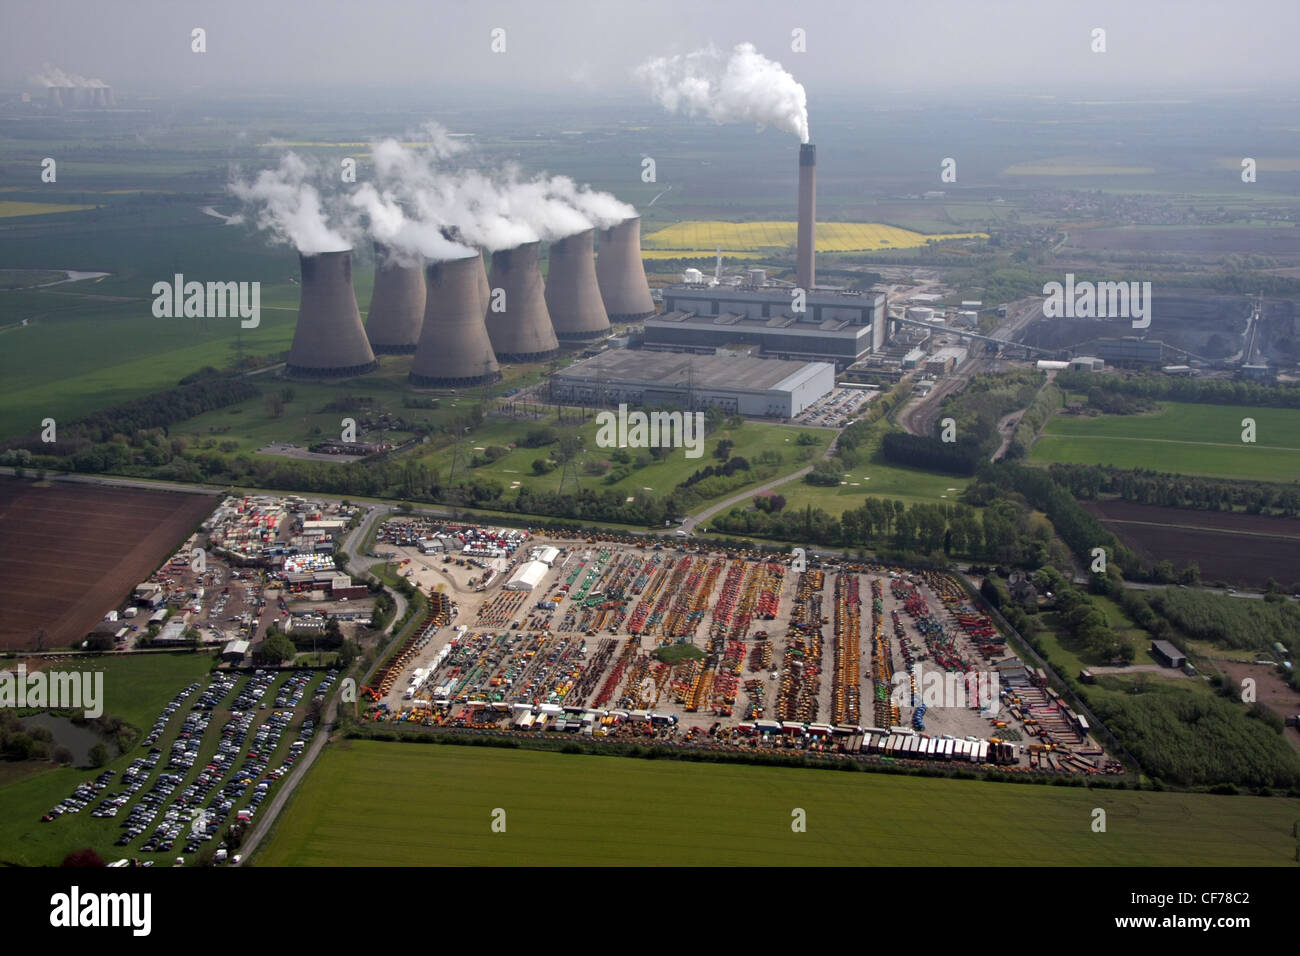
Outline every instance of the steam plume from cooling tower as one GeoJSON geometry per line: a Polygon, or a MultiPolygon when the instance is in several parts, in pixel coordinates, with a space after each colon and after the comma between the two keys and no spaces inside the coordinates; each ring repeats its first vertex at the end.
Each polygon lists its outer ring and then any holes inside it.
{"type": "Polygon", "coordinates": [[[301,253],[308,256],[350,250],[354,244],[342,231],[330,222],[331,217],[319,192],[309,180],[312,171],[306,162],[294,152],[286,152],[275,169],[262,170],[252,182],[237,180],[228,185],[229,191],[254,211],[256,226],[271,235],[274,241],[288,243],[301,253]]]}
{"type": "Polygon", "coordinates": [[[764,57],[751,43],[740,43],[726,57],[713,46],[682,55],[650,59],[637,68],[636,75],[668,112],[681,112],[690,116],[705,115],[718,124],[751,121],[761,128],[771,125],[799,136],[801,143],[808,143],[810,138],[805,89],[779,63],[764,57]]]}
{"type": "Polygon", "coordinates": [[[88,78],[77,74],[67,73],[53,64],[45,63],[39,72],[28,77],[29,82],[36,86],[66,88],[70,87],[92,89],[105,88],[109,85],[99,78],[88,78]]]}

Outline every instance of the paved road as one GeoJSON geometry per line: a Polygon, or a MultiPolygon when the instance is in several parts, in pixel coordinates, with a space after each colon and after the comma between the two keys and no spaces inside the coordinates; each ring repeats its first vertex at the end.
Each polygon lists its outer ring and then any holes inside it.
{"type": "Polygon", "coordinates": [[[705,522],[714,515],[739,503],[750,500],[756,495],[773,489],[778,486],[803,477],[813,470],[812,466],[807,466],[799,470],[768,482],[760,486],[746,490],[685,519],[680,528],[690,534],[695,527],[705,522]]]}

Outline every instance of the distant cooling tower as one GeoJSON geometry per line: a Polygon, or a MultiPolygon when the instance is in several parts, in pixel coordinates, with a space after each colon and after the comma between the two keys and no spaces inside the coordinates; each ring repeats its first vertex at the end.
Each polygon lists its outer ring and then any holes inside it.
{"type": "Polygon", "coordinates": [[[796,271],[796,281],[799,288],[811,291],[815,284],[816,183],[816,146],[804,143],[800,148],[799,160],[798,213],[796,271]]]}
{"type": "Polygon", "coordinates": [[[392,258],[389,248],[375,242],[376,268],[373,293],[366,323],[366,335],[375,354],[413,354],[419,339],[424,318],[426,299],[425,278],[422,263],[404,267],[392,258]]]}
{"type": "Polygon", "coordinates": [[[481,303],[481,312],[485,314],[490,304],[491,294],[491,287],[488,280],[485,253],[480,248],[478,257],[477,272],[477,282],[481,303]]]}
{"type": "Polygon", "coordinates": [[[374,369],[377,365],[359,314],[352,283],[351,250],[300,256],[302,285],[299,316],[286,367],[290,374],[308,377],[341,377],[363,374],[374,369]]]}
{"type": "Polygon", "coordinates": [[[549,252],[549,268],[546,280],[545,299],[557,338],[563,341],[579,341],[596,339],[609,334],[610,325],[597,280],[594,259],[594,230],[590,229],[550,244],[549,252]]]}
{"type": "Polygon", "coordinates": [[[486,313],[486,325],[493,348],[499,360],[515,362],[537,361],[550,357],[558,351],[558,342],[547,307],[540,269],[540,242],[531,242],[512,249],[495,252],[492,257],[491,288],[504,292],[504,311],[496,312],[489,307],[486,313]]]}
{"type": "Polygon", "coordinates": [[[609,229],[601,230],[596,272],[600,292],[609,319],[616,321],[632,321],[645,318],[656,313],[646,279],[640,245],[640,217],[633,217],[609,229]]]}
{"type": "Polygon", "coordinates": [[[113,88],[111,87],[104,87],[102,91],[104,99],[104,105],[112,107],[116,105],[116,100],[113,88]]]}
{"type": "Polygon", "coordinates": [[[64,104],[60,88],[55,86],[51,86],[47,88],[47,104],[53,108],[63,108],[64,104]]]}
{"type": "Polygon", "coordinates": [[[421,333],[409,377],[410,384],[421,387],[462,387],[490,383],[500,378],[499,366],[485,326],[483,300],[479,282],[483,270],[481,255],[447,262],[431,264],[426,268],[427,293],[421,333]]]}

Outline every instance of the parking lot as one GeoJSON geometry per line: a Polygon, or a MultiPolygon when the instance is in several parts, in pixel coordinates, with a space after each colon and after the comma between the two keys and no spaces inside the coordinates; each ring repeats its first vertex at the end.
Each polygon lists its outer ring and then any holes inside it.
{"type": "Polygon", "coordinates": [[[41,818],[56,827],[64,815],[84,813],[96,818],[119,820],[119,833],[112,842],[120,855],[139,859],[146,865],[191,862],[204,848],[214,843],[218,862],[234,856],[238,850],[222,838],[228,827],[240,828],[253,820],[280,780],[288,772],[315,732],[310,704],[323,702],[338,672],[260,670],[250,674],[220,673],[183,689],[163,708],[154,724],[135,747],[136,755],[119,777],[111,768],[82,784],[41,818]]]}
{"type": "Polygon", "coordinates": [[[854,388],[837,385],[830,393],[808,407],[793,419],[796,423],[826,427],[843,427],[852,422],[873,399],[882,393],[878,390],[854,388]]]}

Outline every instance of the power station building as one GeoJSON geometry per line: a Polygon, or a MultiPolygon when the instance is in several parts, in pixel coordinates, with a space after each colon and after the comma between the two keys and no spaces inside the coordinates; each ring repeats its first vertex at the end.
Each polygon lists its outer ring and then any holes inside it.
{"type": "Polygon", "coordinates": [[[615,406],[624,402],[630,406],[651,407],[669,405],[691,410],[716,406],[727,412],[756,417],[791,418],[833,390],[835,370],[830,363],[755,358],[746,356],[689,355],[620,350],[611,350],[558,371],[551,378],[552,399],[578,404],[615,406]]]}
{"type": "Polygon", "coordinates": [[[888,320],[886,295],[882,292],[807,291],[804,312],[794,313],[789,289],[778,287],[743,287],[680,285],[663,290],[664,313],[645,319],[645,348],[649,350],[711,353],[718,347],[742,343],[759,344],[764,357],[832,363],[839,371],[883,347],[888,320]]]}

